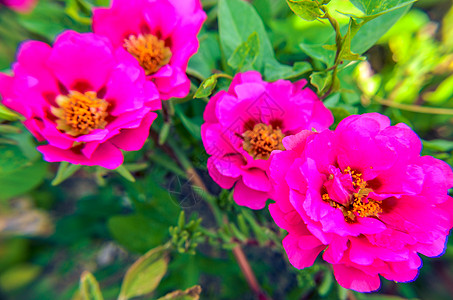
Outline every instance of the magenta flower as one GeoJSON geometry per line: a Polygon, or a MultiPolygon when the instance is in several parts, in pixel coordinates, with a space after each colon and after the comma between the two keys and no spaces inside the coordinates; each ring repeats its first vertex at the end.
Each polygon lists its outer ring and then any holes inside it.
{"type": "Polygon", "coordinates": [[[235,188],[233,197],[237,204],[254,209],[259,209],[263,208],[272,190],[272,185],[266,173],[269,166],[269,158],[272,150],[284,150],[282,140],[285,136],[297,133],[302,130],[309,129],[324,130],[333,123],[333,116],[317,97],[315,93],[308,88],[304,88],[307,81],[303,80],[293,83],[282,79],[272,83],[263,81],[260,74],[254,71],[249,71],[235,76],[228,91],[221,91],[211,98],[204,113],[205,122],[201,128],[203,142],[207,152],[211,156],[208,160],[208,169],[211,176],[222,188],[231,188],[235,183],[235,188]]]}
{"type": "Polygon", "coordinates": [[[189,93],[190,82],[185,73],[189,59],[198,49],[197,35],[206,17],[199,0],[113,0],[111,8],[98,8],[93,11],[93,31],[110,39],[114,47],[122,47],[136,58],[145,71],[149,80],[155,83],[163,99],[168,99],[172,97],[185,97],[189,93]]]}
{"type": "Polygon", "coordinates": [[[328,130],[318,133],[303,131],[296,135],[287,137],[282,142],[287,151],[273,152],[270,170],[271,178],[276,183],[275,204],[268,205],[271,215],[278,225],[288,231],[287,237],[282,241],[291,264],[297,268],[303,268],[311,266],[320,252],[324,250],[323,259],[333,265],[334,274],[340,286],[362,292],[377,290],[380,285],[379,275],[389,280],[404,282],[412,280],[417,276],[421,261],[418,253],[431,257],[441,255],[445,248],[447,235],[453,224],[453,202],[447,191],[453,186],[453,173],[447,164],[430,156],[420,156],[422,145],[417,135],[403,123],[392,127],[388,118],[376,113],[351,116],[343,120],[333,132],[328,130]]]}
{"type": "Polygon", "coordinates": [[[8,7],[13,10],[14,10],[18,12],[25,13],[30,12],[35,6],[37,2],[37,0],[0,0],[0,4],[2,4],[8,7]]]}
{"type": "Polygon", "coordinates": [[[40,142],[47,141],[46,145],[37,147],[48,162],[65,161],[75,164],[98,165],[112,169],[122,164],[124,158],[120,149],[131,151],[140,149],[148,136],[150,125],[157,116],[152,110],[161,109],[157,90],[153,84],[147,80],[137,61],[121,48],[115,50],[106,38],[89,33],[81,34],[71,31],[67,31],[58,37],[52,47],[42,42],[30,41],[23,44],[18,53],[17,62],[13,65],[14,77],[0,74],[0,93],[6,106],[22,114],[26,119],[24,124],[40,142]]]}

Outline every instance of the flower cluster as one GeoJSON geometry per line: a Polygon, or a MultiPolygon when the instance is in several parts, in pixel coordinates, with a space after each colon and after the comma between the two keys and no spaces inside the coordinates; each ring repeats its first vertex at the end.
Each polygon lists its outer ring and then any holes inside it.
{"type": "Polygon", "coordinates": [[[294,134],[304,129],[314,129],[320,131],[329,127],[333,122],[333,117],[330,111],[324,106],[315,93],[308,88],[304,88],[306,81],[302,80],[294,83],[284,80],[269,83],[262,80],[260,73],[253,71],[249,71],[235,76],[228,91],[220,91],[209,101],[204,114],[205,123],[201,126],[202,139],[207,152],[211,156],[208,160],[208,169],[211,176],[222,188],[230,188],[235,185],[233,196],[236,203],[254,209],[259,209],[263,208],[273,189],[267,173],[270,155],[273,150],[283,150],[282,139],[286,136],[294,134]]]}
{"type": "Polygon", "coordinates": [[[93,19],[94,33],[83,34],[67,31],[58,36],[52,47],[42,42],[30,41],[23,43],[18,52],[17,61],[13,66],[13,76],[0,73],[0,92],[3,104],[20,113],[26,118],[24,124],[41,143],[45,141],[49,144],[39,146],[38,150],[43,153],[45,160],[52,162],[63,161],[85,165],[99,165],[113,170],[123,163],[122,151],[140,150],[148,136],[150,127],[157,115],[154,111],[161,108],[160,100],[175,97],[184,97],[188,94],[190,83],[185,73],[189,59],[198,49],[197,35],[206,16],[201,7],[199,0],[148,0],[136,1],[114,0],[111,8],[95,9],[93,19]]]}
{"type": "Polygon", "coordinates": [[[363,292],[377,290],[380,285],[379,275],[390,280],[404,282],[412,280],[417,276],[421,261],[419,253],[431,257],[441,255],[445,248],[446,239],[453,224],[453,202],[447,191],[453,186],[453,172],[447,164],[430,156],[420,156],[421,142],[417,135],[403,123],[392,127],[388,118],[376,113],[351,116],[340,122],[335,131],[327,130],[333,121],[332,116],[310,89],[304,88],[305,80],[293,83],[282,80],[272,83],[263,82],[259,73],[247,72],[235,76],[228,91],[222,91],[212,97],[205,110],[202,137],[207,153],[212,156],[207,160],[210,176],[223,188],[235,187],[233,197],[237,204],[254,209],[262,209],[269,197],[276,201],[268,207],[276,224],[288,232],[283,244],[291,264],[298,269],[311,266],[322,251],[324,260],[332,264],[336,279],[343,287],[363,292]]]}

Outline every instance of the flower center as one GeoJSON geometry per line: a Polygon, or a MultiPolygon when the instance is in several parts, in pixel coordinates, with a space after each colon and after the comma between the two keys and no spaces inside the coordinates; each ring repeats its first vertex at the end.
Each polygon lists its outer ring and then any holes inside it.
{"type": "Polygon", "coordinates": [[[341,204],[333,200],[326,189],[323,190],[322,195],[322,199],[327,202],[333,207],[341,210],[347,223],[355,223],[357,216],[364,217],[378,217],[378,214],[382,212],[381,202],[368,198],[369,193],[374,191],[366,186],[368,186],[367,182],[362,179],[362,174],[353,170],[348,166],[342,173],[347,175],[348,173],[352,179],[352,190],[350,189],[349,201],[347,203],[341,204]]]}
{"type": "Polygon", "coordinates": [[[151,34],[140,34],[137,36],[131,35],[124,40],[124,48],[137,59],[142,68],[145,70],[146,75],[150,75],[155,73],[163,66],[169,63],[170,59],[172,55],[170,48],[166,47],[164,41],[159,39],[155,36],[151,34]]]}
{"type": "Polygon", "coordinates": [[[275,130],[271,125],[260,123],[254,126],[253,130],[248,130],[242,134],[243,140],[243,149],[249,153],[254,159],[268,159],[270,155],[273,150],[284,150],[282,142],[284,135],[278,126],[275,130]]]}
{"type": "Polygon", "coordinates": [[[82,94],[82,93],[75,91],[70,91],[69,95],[60,95],[55,99],[60,108],[51,107],[51,109],[53,114],[58,118],[56,121],[58,129],[72,136],[77,136],[86,134],[95,129],[103,129],[107,125],[106,118],[108,115],[107,110],[109,103],[102,99],[97,98],[96,92],[89,91],[82,94]]]}

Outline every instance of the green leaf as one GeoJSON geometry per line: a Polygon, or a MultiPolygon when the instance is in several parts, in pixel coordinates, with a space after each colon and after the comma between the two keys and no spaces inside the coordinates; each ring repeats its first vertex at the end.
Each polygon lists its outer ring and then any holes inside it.
{"type": "Polygon", "coordinates": [[[311,71],[312,69],[311,65],[307,62],[296,62],[293,67],[278,63],[279,64],[266,63],[265,70],[264,74],[267,80],[272,81],[280,79],[289,79],[297,77],[311,71]]]}
{"type": "Polygon", "coordinates": [[[318,94],[321,95],[325,93],[329,88],[331,86],[332,78],[332,73],[330,72],[324,72],[320,71],[322,72],[313,72],[310,76],[310,83],[317,88],[318,94]]]}
{"type": "Polygon", "coordinates": [[[20,264],[12,267],[1,273],[0,278],[0,287],[6,292],[10,292],[21,288],[25,286],[30,283],[38,277],[43,268],[37,265],[25,264],[20,264]]]}
{"type": "Polygon", "coordinates": [[[351,0],[351,3],[367,15],[373,15],[388,11],[392,9],[403,7],[416,1],[417,0],[384,0],[386,1],[378,0],[351,0]]]}
{"type": "Polygon", "coordinates": [[[308,0],[287,0],[287,3],[292,11],[297,15],[303,19],[308,21],[312,21],[323,15],[323,12],[320,10],[319,5],[316,1],[308,0]]]}
{"type": "Polygon", "coordinates": [[[256,32],[253,32],[246,41],[239,45],[230,57],[227,62],[232,68],[240,70],[244,69],[248,70],[249,69],[253,69],[253,65],[257,58],[258,57],[260,44],[259,43],[259,38],[256,32]]]}
{"type": "MultiPolygon", "coordinates": [[[[334,65],[333,64],[335,56],[335,52],[331,51],[333,49],[327,50],[329,49],[326,49],[324,44],[319,44],[315,45],[304,43],[300,43],[299,46],[307,55],[314,59],[316,59],[324,63],[328,66],[334,65]]],[[[328,41],[325,42],[328,43],[328,41]]]]}
{"type": "Polygon", "coordinates": [[[161,145],[165,144],[166,141],[170,132],[171,126],[171,124],[166,122],[164,122],[160,131],[159,134],[158,144],[161,145]]]}
{"type": "Polygon", "coordinates": [[[12,110],[11,110],[0,104],[0,120],[13,121],[20,120],[24,118],[12,110]]]}
{"type": "Polygon", "coordinates": [[[122,215],[111,217],[108,221],[107,225],[114,239],[126,248],[131,251],[142,253],[146,252],[149,249],[155,247],[163,242],[167,234],[167,226],[158,221],[136,214],[123,216],[122,215]]]}
{"type": "Polygon", "coordinates": [[[150,293],[156,289],[167,270],[168,264],[168,258],[167,247],[163,246],[158,247],[150,250],[136,261],[127,271],[122,284],[120,294],[118,298],[120,300],[126,300],[131,298],[145,295],[150,293]]]}
{"type": "Polygon", "coordinates": [[[201,286],[197,285],[182,291],[183,290],[178,290],[170,293],[162,297],[157,299],[158,300],[198,300],[201,292],[202,291],[201,286]]]}
{"type": "Polygon", "coordinates": [[[210,96],[215,88],[217,84],[218,76],[218,74],[214,74],[206,79],[201,83],[194,96],[194,98],[205,98],[210,96]]]}
{"type": "Polygon", "coordinates": [[[135,182],[135,179],[128,169],[126,169],[124,165],[122,165],[115,169],[116,172],[122,176],[122,177],[131,182],[135,182]]]}
{"type": "Polygon", "coordinates": [[[55,178],[53,180],[51,184],[54,186],[56,186],[60,184],[71,176],[78,170],[82,167],[79,165],[71,164],[67,162],[61,162],[55,178]]]}
{"type": "Polygon", "coordinates": [[[15,145],[0,145],[0,176],[6,176],[7,173],[13,172],[27,165],[31,164],[30,160],[23,154],[19,146],[15,145]]]}
{"type": "Polygon", "coordinates": [[[7,176],[0,176],[0,200],[8,199],[25,193],[41,184],[46,174],[48,164],[42,161],[38,161],[33,164],[29,166],[24,167],[12,172],[9,172],[7,176]]]}
{"type": "Polygon", "coordinates": [[[272,45],[268,37],[262,21],[258,14],[251,4],[245,1],[239,0],[219,0],[219,10],[218,14],[220,39],[221,43],[221,48],[225,58],[229,58],[242,43],[246,42],[255,31],[259,40],[259,52],[254,63],[256,70],[263,72],[264,70],[265,61],[274,60],[275,62],[275,57],[272,45]]]}
{"type": "Polygon", "coordinates": [[[92,8],[90,4],[82,0],[68,0],[67,2],[66,0],[66,5],[65,12],[73,19],[82,24],[89,25],[91,25],[92,21],[90,16],[92,8]]]}
{"type": "Polygon", "coordinates": [[[83,271],[80,281],[80,294],[83,300],[103,300],[103,297],[98,283],[96,279],[93,275],[93,274],[87,271],[85,271],[84,273],[83,271]]]}
{"type": "Polygon", "coordinates": [[[73,21],[64,11],[61,2],[51,1],[38,1],[37,5],[30,14],[22,14],[18,15],[18,20],[21,25],[31,32],[32,32],[46,38],[50,41],[54,40],[56,35],[70,28],[82,32],[89,31],[89,26],[73,21]]]}
{"type": "Polygon", "coordinates": [[[201,140],[201,125],[197,124],[193,121],[185,116],[183,112],[181,111],[179,107],[175,107],[176,114],[179,118],[184,126],[189,132],[196,140],[201,140]]]}
{"type": "Polygon", "coordinates": [[[427,92],[425,97],[424,95],[424,100],[431,103],[437,104],[441,104],[445,102],[453,97],[453,75],[448,76],[444,81],[442,81],[435,91],[428,93],[427,92]]]}

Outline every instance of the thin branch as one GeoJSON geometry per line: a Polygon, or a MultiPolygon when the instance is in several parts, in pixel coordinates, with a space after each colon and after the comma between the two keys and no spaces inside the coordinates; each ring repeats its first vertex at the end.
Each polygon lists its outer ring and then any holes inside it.
{"type": "Polygon", "coordinates": [[[442,115],[452,115],[453,117],[453,109],[443,108],[430,107],[414,105],[406,104],[399,103],[394,101],[381,99],[377,97],[371,97],[370,100],[372,100],[380,104],[390,107],[413,112],[429,114],[442,115]]]}

